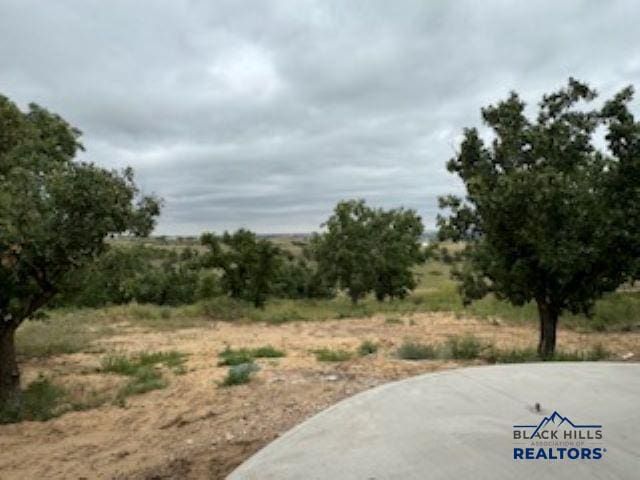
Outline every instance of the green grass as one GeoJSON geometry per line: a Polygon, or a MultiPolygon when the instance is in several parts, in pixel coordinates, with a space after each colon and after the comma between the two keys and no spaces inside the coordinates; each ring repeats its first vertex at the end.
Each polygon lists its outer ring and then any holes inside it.
{"type": "Polygon", "coordinates": [[[258,370],[258,366],[253,361],[236,365],[230,367],[226,376],[220,385],[223,387],[229,387],[249,383],[253,373],[258,370]]]}
{"type": "Polygon", "coordinates": [[[248,349],[232,349],[228,346],[224,351],[220,352],[219,355],[220,361],[218,362],[218,366],[233,366],[253,362],[254,359],[251,353],[248,349]]]}
{"type": "Polygon", "coordinates": [[[233,366],[252,362],[256,358],[278,358],[286,356],[286,352],[277,349],[270,345],[266,345],[252,349],[245,348],[233,349],[228,346],[218,355],[220,359],[217,366],[233,366]]]}
{"type": "Polygon", "coordinates": [[[469,334],[461,337],[455,336],[448,339],[446,343],[446,347],[448,355],[447,356],[454,359],[474,359],[479,357],[484,347],[483,343],[474,336],[469,334]]]}
{"type": "Polygon", "coordinates": [[[409,360],[415,360],[434,359],[438,358],[438,349],[432,345],[415,342],[407,341],[400,346],[397,351],[397,356],[402,359],[409,360]]]}
{"type": "Polygon", "coordinates": [[[276,358],[285,357],[287,353],[282,350],[277,349],[270,345],[263,346],[253,349],[250,351],[253,357],[258,358],[276,358]]]}
{"type": "Polygon", "coordinates": [[[60,387],[54,384],[45,377],[41,377],[29,384],[22,393],[20,405],[10,404],[0,406],[0,424],[5,423],[14,423],[26,420],[45,421],[55,417],[64,412],[63,407],[63,402],[66,396],[66,392],[60,387]]]}
{"type": "Polygon", "coordinates": [[[326,348],[319,349],[313,350],[316,360],[323,362],[341,362],[349,360],[353,357],[353,353],[343,350],[337,350],[326,348]]]}
{"type": "Polygon", "coordinates": [[[484,342],[470,334],[450,337],[445,343],[435,345],[412,342],[405,342],[397,351],[397,357],[407,360],[435,359],[442,360],[471,360],[480,359],[490,363],[520,363],[546,361],[595,361],[608,359],[612,355],[600,344],[590,349],[575,351],[557,351],[551,358],[543,359],[538,355],[536,350],[531,348],[519,349],[499,349],[489,342],[484,342]]]}
{"type": "MultiPolygon", "coordinates": [[[[418,276],[418,286],[407,298],[380,302],[369,296],[355,305],[344,295],[331,299],[269,299],[264,309],[256,309],[251,304],[223,296],[191,305],[176,307],[133,304],[98,309],[57,310],[50,312],[52,322],[27,322],[18,332],[18,349],[21,354],[29,356],[40,356],[78,351],[89,348],[92,339],[117,331],[113,326],[114,320],[126,321],[132,325],[157,330],[167,330],[203,326],[213,320],[259,322],[275,324],[296,321],[319,321],[331,319],[358,318],[382,315],[388,325],[404,323],[402,318],[417,312],[451,312],[455,314],[490,320],[498,318],[510,324],[537,323],[537,310],[533,304],[517,307],[489,296],[466,307],[462,303],[455,281],[450,278],[450,266],[438,261],[431,260],[416,269],[418,276]]],[[[593,317],[565,314],[560,319],[560,327],[588,331],[640,331],[640,292],[615,292],[605,296],[596,303],[593,317]]]]}
{"type": "Polygon", "coordinates": [[[385,324],[390,325],[401,325],[404,323],[401,319],[393,317],[389,317],[385,319],[385,324]]]}
{"type": "Polygon", "coordinates": [[[364,356],[371,355],[376,353],[378,349],[378,345],[374,342],[369,340],[364,340],[360,345],[358,349],[358,353],[360,356],[364,356]]]}
{"type": "Polygon", "coordinates": [[[129,377],[129,381],[117,392],[116,401],[122,404],[127,397],[166,387],[167,381],[156,367],[162,365],[173,370],[177,374],[184,373],[185,354],[177,351],[168,351],[166,352],[145,352],[133,357],[121,355],[110,355],[103,358],[101,364],[101,371],[105,373],[112,373],[129,377]]]}
{"type": "Polygon", "coordinates": [[[112,326],[93,321],[84,315],[73,313],[65,313],[46,320],[29,320],[22,323],[16,334],[16,346],[17,354],[23,358],[44,357],[63,354],[68,354],[85,351],[96,351],[91,342],[99,338],[110,335],[117,331],[112,326]]]}

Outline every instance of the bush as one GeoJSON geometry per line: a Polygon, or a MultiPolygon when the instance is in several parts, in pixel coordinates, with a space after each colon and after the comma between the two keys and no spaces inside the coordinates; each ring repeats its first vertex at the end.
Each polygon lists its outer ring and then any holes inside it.
{"type": "Polygon", "coordinates": [[[152,390],[165,388],[168,384],[160,372],[153,367],[160,364],[173,369],[174,373],[179,374],[184,373],[183,365],[185,360],[186,355],[176,351],[168,351],[166,352],[146,352],[132,358],[121,355],[110,355],[103,358],[101,364],[101,371],[122,375],[130,377],[130,381],[117,393],[117,400],[122,404],[125,398],[132,395],[144,393],[152,390]]]}
{"type": "Polygon", "coordinates": [[[277,349],[268,344],[267,346],[259,347],[251,350],[251,355],[256,358],[274,358],[283,357],[287,354],[283,351],[277,349]]]}
{"type": "Polygon", "coordinates": [[[244,364],[253,362],[253,355],[249,350],[245,349],[232,349],[227,346],[225,350],[219,353],[220,361],[218,362],[218,366],[232,366],[244,364]]]}
{"type": "Polygon", "coordinates": [[[334,350],[326,348],[321,348],[313,351],[315,356],[318,361],[327,362],[339,362],[346,361],[352,358],[352,353],[342,350],[334,350]]]}
{"type": "Polygon", "coordinates": [[[446,345],[451,358],[458,359],[473,359],[478,358],[483,348],[483,344],[474,336],[470,334],[459,337],[456,336],[449,338],[446,345]]]}
{"type": "Polygon", "coordinates": [[[431,345],[412,342],[406,342],[401,345],[397,351],[397,354],[399,358],[407,360],[412,360],[435,359],[438,355],[437,349],[431,345]]]}
{"type": "Polygon", "coordinates": [[[378,349],[378,345],[370,340],[366,340],[361,343],[358,349],[358,351],[359,355],[364,356],[370,355],[376,353],[378,349]]]}
{"type": "Polygon", "coordinates": [[[251,379],[251,375],[260,369],[253,361],[249,362],[236,365],[230,367],[227,375],[222,382],[220,386],[226,387],[244,384],[248,383],[251,379]]]}
{"type": "Polygon", "coordinates": [[[27,388],[22,392],[22,403],[19,405],[12,404],[0,405],[0,424],[7,423],[16,423],[25,420],[46,421],[62,413],[61,405],[66,395],[65,391],[60,387],[55,385],[41,375],[38,379],[29,384],[27,388]]]}

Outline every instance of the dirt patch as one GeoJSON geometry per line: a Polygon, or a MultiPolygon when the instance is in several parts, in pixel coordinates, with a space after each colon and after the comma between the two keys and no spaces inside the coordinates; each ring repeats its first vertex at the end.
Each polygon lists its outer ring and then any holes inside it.
{"type": "MultiPolygon", "coordinates": [[[[279,325],[212,323],[210,327],[164,332],[129,330],[99,342],[100,350],[134,353],[145,351],[176,350],[189,354],[184,375],[170,376],[168,388],[129,398],[126,409],[108,404],[93,410],[70,413],[44,423],[32,422],[0,426],[0,479],[46,478],[51,479],[179,479],[222,478],[247,457],[304,419],[346,397],[389,381],[461,365],[455,362],[429,361],[411,362],[394,358],[395,349],[406,339],[422,342],[441,342],[451,335],[470,333],[504,347],[532,347],[537,333],[534,327],[495,325],[445,314],[421,314],[404,318],[401,324],[386,324],[384,317],[316,322],[302,322],[279,325]],[[257,360],[261,369],[250,384],[229,388],[217,388],[228,369],[217,366],[217,354],[228,345],[235,347],[256,347],[268,344],[288,352],[285,358],[257,360]],[[363,340],[372,340],[381,346],[376,354],[337,363],[319,363],[310,350],[325,347],[355,350],[363,340]]],[[[22,365],[26,382],[42,372],[69,387],[106,389],[117,388],[119,382],[108,375],[96,374],[102,354],[63,355],[45,360],[34,360],[22,365]]],[[[640,334],[579,333],[560,330],[559,347],[566,350],[583,349],[600,343],[619,357],[630,352],[640,359],[640,334]]]]}

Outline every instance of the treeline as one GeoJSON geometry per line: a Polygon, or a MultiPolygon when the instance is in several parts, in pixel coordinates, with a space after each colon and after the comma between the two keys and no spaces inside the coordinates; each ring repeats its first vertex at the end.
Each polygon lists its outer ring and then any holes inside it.
{"type": "Polygon", "coordinates": [[[253,303],[257,307],[262,307],[269,298],[332,298],[342,290],[355,302],[372,293],[380,302],[388,298],[402,298],[417,286],[412,267],[424,260],[425,253],[421,245],[423,226],[415,211],[403,209],[372,209],[361,200],[339,202],[325,225],[325,232],[313,235],[302,247],[301,253],[295,254],[245,229],[219,235],[207,232],[200,237],[201,248],[186,247],[182,249],[140,245],[113,245],[94,262],[70,276],[54,301],[55,306],[95,307],[132,302],[172,305],[187,304],[224,295],[253,303]]]}

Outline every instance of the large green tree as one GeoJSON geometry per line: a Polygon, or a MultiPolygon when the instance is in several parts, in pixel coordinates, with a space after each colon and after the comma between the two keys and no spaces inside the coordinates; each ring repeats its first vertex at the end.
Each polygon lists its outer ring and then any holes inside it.
{"type": "Polygon", "coordinates": [[[466,242],[463,265],[456,274],[461,281],[461,291],[466,302],[491,293],[518,306],[533,300],[537,305],[540,321],[538,352],[544,357],[552,356],[555,348],[558,319],[564,311],[591,313],[596,300],[604,293],[612,291],[635,274],[634,268],[640,255],[640,126],[628,108],[634,91],[627,87],[599,108],[589,108],[597,93],[584,83],[570,79],[566,88],[542,97],[536,119],[525,116],[525,103],[514,92],[507,99],[482,110],[482,118],[493,133],[490,143],[486,143],[475,128],[466,129],[459,152],[448,164],[448,169],[459,176],[466,188],[466,197],[449,196],[440,199],[441,207],[451,209],[451,216],[439,218],[440,238],[466,242]],[[599,131],[605,134],[606,149],[597,140],[599,131]]]}
{"type": "Polygon", "coordinates": [[[92,164],[73,160],[82,147],[79,141],[80,132],[57,115],[33,104],[24,112],[6,97],[0,95],[0,402],[19,401],[19,374],[14,345],[15,331],[24,320],[32,316],[54,296],[69,274],[92,261],[106,249],[105,238],[114,234],[127,232],[142,235],[149,233],[159,212],[159,201],[152,197],[139,197],[130,168],[121,173],[102,169],[92,164]]]}
{"type": "Polygon", "coordinates": [[[268,296],[272,292],[282,260],[282,253],[279,248],[266,238],[259,239],[253,232],[243,229],[231,233],[225,232],[221,237],[211,233],[204,233],[201,238],[202,244],[208,247],[209,251],[205,258],[205,265],[221,269],[223,273],[222,278],[222,286],[232,298],[238,298],[252,302],[257,307],[263,307],[268,296]]]}
{"type": "Polygon", "coordinates": [[[369,208],[363,200],[351,200],[337,203],[333,214],[324,225],[326,232],[313,238],[311,247],[320,273],[332,284],[344,289],[354,303],[373,291],[380,301],[387,297],[402,297],[415,287],[415,282],[412,267],[423,259],[420,241],[423,231],[423,226],[420,219],[414,211],[402,209],[383,210],[369,208]]]}

